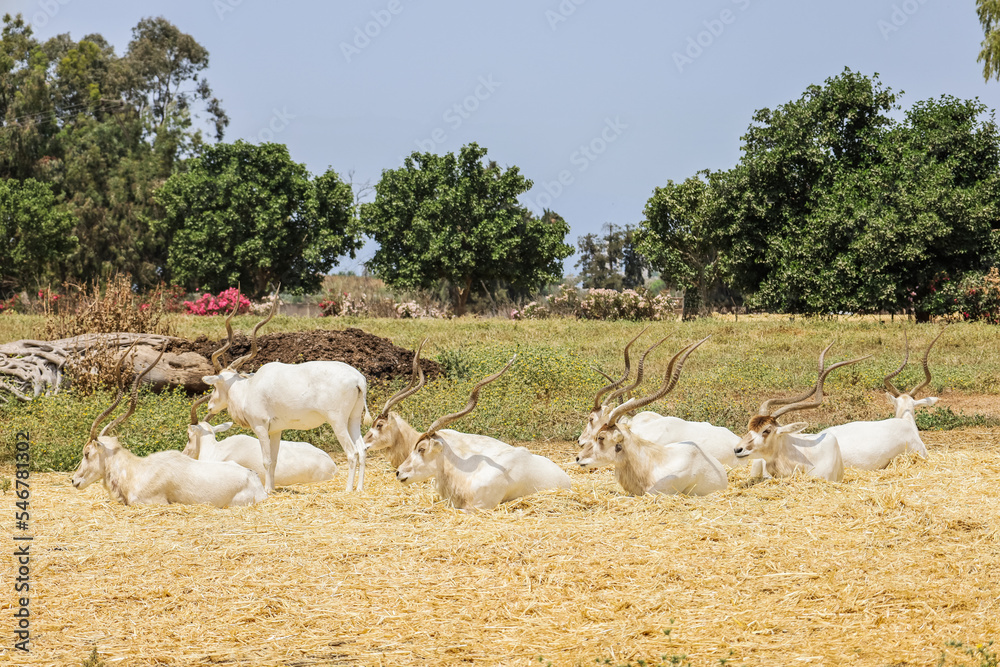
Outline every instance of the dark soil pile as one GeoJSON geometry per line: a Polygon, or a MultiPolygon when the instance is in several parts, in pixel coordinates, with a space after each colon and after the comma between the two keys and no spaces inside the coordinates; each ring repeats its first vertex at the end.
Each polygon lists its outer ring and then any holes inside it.
{"type": "MultiPolygon", "coordinates": [[[[299,363],[304,361],[327,360],[340,361],[355,367],[370,381],[388,382],[399,377],[409,378],[412,373],[414,351],[394,345],[390,340],[355,328],[349,328],[342,330],[319,330],[267,334],[258,336],[258,356],[242,366],[241,371],[254,371],[267,362],[299,363]]],[[[203,335],[192,341],[175,341],[168,347],[168,351],[180,353],[192,351],[210,359],[213,352],[221,347],[225,340],[213,341],[203,335]]],[[[238,332],[234,337],[234,343],[221,360],[224,367],[231,359],[250,353],[250,337],[238,332]]],[[[433,360],[421,359],[420,365],[429,379],[443,374],[442,366],[433,360]]]]}

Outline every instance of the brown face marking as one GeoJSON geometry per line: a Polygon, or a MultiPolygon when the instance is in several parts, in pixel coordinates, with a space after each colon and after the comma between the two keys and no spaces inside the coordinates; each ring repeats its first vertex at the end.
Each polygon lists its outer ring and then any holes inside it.
{"type": "Polygon", "coordinates": [[[777,426],[777,420],[773,416],[767,415],[755,415],[748,421],[748,431],[759,433],[768,425],[772,425],[777,426]]]}

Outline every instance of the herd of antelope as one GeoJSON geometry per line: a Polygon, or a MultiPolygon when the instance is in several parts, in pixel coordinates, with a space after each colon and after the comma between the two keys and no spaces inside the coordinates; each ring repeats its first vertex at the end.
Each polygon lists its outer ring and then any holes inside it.
{"type": "MultiPolygon", "coordinates": [[[[225,320],[228,341],[211,356],[215,374],[203,378],[213,391],[192,404],[187,447],[182,451],[163,451],[141,458],[127,451],[110,432],[134,413],[139,382],[158,359],[137,375],[132,384],[130,408],[97,433],[97,428],[121,402],[126,391],[120,382],[114,403],[96,419],[72,482],[79,490],[100,479],[111,496],[124,504],[206,503],[221,507],[255,504],[279,486],[333,479],[337,467],[327,453],[307,443],[280,440],[284,429],[308,430],[329,422],[348,459],[346,491],[363,490],[367,451],[384,451],[402,485],[434,478],[439,496],[460,510],[491,509],[502,503],[546,489],[571,488],[570,476],[552,460],[484,435],[469,434],[443,428],[474,410],[481,389],[504,374],[517,359],[475,385],[463,410],[441,417],[422,433],[391,409],[423,387],[426,381],[419,362],[423,341],[414,355],[410,385],[389,398],[373,421],[367,409],[365,376],[349,365],[333,361],[315,361],[292,365],[276,362],[264,364],[254,373],[240,372],[241,366],[257,354],[257,331],[273,317],[275,307],[253,329],[250,352],[222,368],[219,358],[233,345],[232,314],[225,320]],[[234,423],[255,433],[215,439],[234,423]],[[227,409],[232,421],[213,427],[206,419],[227,409]],[[199,421],[198,407],[208,401],[208,417],[199,421]],[[361,424],[371,425],[362,439],[361,424]]],[[[825,366],[825,357],[832,344],[820,353],[816,385],[798,396],[765,400],[741,437],[722,427],[637,410],[666,396],[678,384],[685,361],[707,338],[684,346],[669,362],[660,388],[649,396],[626,398],[643,380],[645,358],[666,339],[649,346],[638,362],[635,381],[626,386],[631,370],[630,348],[645,330],[624,346],[625,375],[599,390],[580,438],[575,464],[584,470],[613,465],[618,483],[629,494],[709,494],[727,488],[729,470],[752,462],[752,475],[777,478],[803,474],[840,482],[846,466],[868,470],[884,468],[895,457],[908,451],[926,458],[927,452],[916,427],[914,409],[935,404],[938,398],[915,398],[931,381],[927,358],[940,332],[923,354],[924,382],[905,393],[891,383],[908,363],[909,346],[904,334],[905,352],[902,365],[883,380],[896,415],[886,420],[852,422],[805,435],[806,422],[778,424],[780,415],[821,405],[825,380],[832,370],[864,360],[868,356],[825,366]]],[[[115,373],[118,377],[127,353],[120,358],[115,373]]]]}

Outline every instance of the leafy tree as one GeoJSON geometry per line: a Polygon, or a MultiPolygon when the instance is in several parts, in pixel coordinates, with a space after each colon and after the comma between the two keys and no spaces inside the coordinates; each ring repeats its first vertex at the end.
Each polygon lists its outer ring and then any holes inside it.
{"type": "Polygon", "coordinates": [[[633,288],[643,285],[649,268],[649,262],[637,247],[636,229],[629,225],[621,228],[611,223],[606,223],[603,228],[605,234],[601,236],[592,233],[578,238],[579,258],[575,266],[579,268],[584,287],[621,290],[633,288]]]}
{"type": "Polygon", "coordinates": [[[998,167],[1000,163],[1000,135],[982,103],[946,97],[917,103],[907,111],[905,120],[886,131],[877,145],[878,151],[868,168],[843,173],[810,213],[800,247],[799,269],[813,277],[797,280],[811,310],[842,309],[857,311],[913,307],[922,320],[928,310],[921,303],[932,294],[936,276],[986,268],[996,260],[990,246],[998,231],[998,167]],[[830,252],[835,261],[819,262],[819,252],[830,252]]]}
{"type": "Polygon", "coordinates": [[[221,141],[229,120],[217,98],[213,97],[207,79],[198,77],[199,73],[208,67],[209,55],[206,49],[163,17],[142,19],[133,29],[123,69],[128,85],[125,89],[132,104],[142,112],[148,110],[156,127],[165,127],[174,114],[187,112],[195,101],[203,101],[215,127],[216,139],[221,141]]]}
{"type": "Polygon", "coordinates": [[[651,266],[659,270],[661,280],[686,291],[685,310],[688,314],[695,313],[709,301],[709,290],[717,284],[717,252],[712,237],[717,210],[712,199],[711,179],[716,177],[706,172],[699,173],[679,184],[670,181],[663,187],[657,187],[644,208],[644,218],[637,233],[637,247],[649,260],[651,266]]]}
{"type": "Polygon", "coordinates": [[[997,210],[1000,157],[1000,134],[988,109],[978,101],[963,101],[947,96],[917,103],[897,122],[888,113],[898,108],[896,95],[877,80],[847,70],[819,86],[810,86],[802,97],[772,110],[758,110],[744,139],[743,156],[734,168],[656,189],[645,210],[641,247],[665,277],[702,293],[716,276],[743,293],[749,305],[784,312],[859,312],[912,309],[921,317],[940,277],[985,269],[997,261],[1000,244],[1000,217],[997,210]]]}
{"type": "MultiPolygon", "coordinates": [[[[723,209],[713,234],[725,251],[719,257],[719,268],[729,282],[745,293],[753,293],[752,304],[787,312],[799,312],[807,307],[794,279],[798,272],[812,270],[797,259],[807,216],[820,193],[827,192],[839,171],[863,169],[881,128],[891,122],[885,113],[894,107],[895,95],[867,77],[847,71],[827,81],[825,86],[810,86],[802,97],[773,110],[763,109],[754,113],[753,122],[744,138],[743,155],[738,165],[722,176],[715,185],[723,209]]],[[[833,253],[826,252],[822,261],[827,261],[833,253]]]]}
{"type": "Polygon", "coordinates": [[[4,179],[0,181],[0,236],[4,241],[0,246],[0,290],[6,291],[16,287],[36,286],[51,275],[51,266],[60,255],[72,250],[78,240],[71,233],[74,223],[73,217],[63,208],[57,206],[55,196],[47,185],[32,179],[21,181],[4,179]]]}
{"type": "Polygon", "coordinates": [[[1000,80],[1000,0],[977,0],[977,13],[984,32],[984,38],[977,61],[984,63],[983,75],[986,82],[993,78],[1000,80]]]}
{"type": "Polygon", "coordinates": [[[512,258],[513,270],[502,277],[510,294],[525,296],[562,277],[562,260],[571,253],[571,248],[563,242],[570,229],[568,223],[558,213],[545,208],[541,216],[536,217],[526,209],[522,209],[522,220],[513,232],[522,239],[517,255],[512,258]]]}
{"type": "Polygon", "coordinates": [[[801,98],[776,109],[758,111],[744,141],[741,163],[710,181],[715,210],[710,239],[721,250],[717,262],[722,275],[747,294],[753,305],[788,312],[866,311],[904,308],[919,299],[936,273],[978,267],[991,243],[991,225],[995,225],[998,131],[982,103],[945,98],[915,104],[900,124],[887,115],[895,107],[896,95],[875,80],[847,70],[822,86],[811,86],[801,98]]]}
{"type": "Polygon", "coordinates": [[[399,169],[385,170],[375,188],[375,201],[361,205],[361,227],[381,245],[366,267],[389,285],[406,289],[430,288],[442,280],[449,282],[456,314],[463,315],[470,294],[497,280],[522,289],[537,288],[561,276],[560,260],[573,252],[562,240],[568,230],[564,219],[548,211],[536,220],[516,201],[532,184],[513,167],[503,170],[494,162],[484,163],[487,150],[472,142],[455,154],[440,155],[413,152],[399,169]]]}
{"type": "Polygon", "coordinates": [[[267,143],[257,146],[239,140],[232,144],[221,143],[205,148],[200,158],[190,161],[185,172],[172,175],[155,195],[165,214],[159,227],[170,247],[167,265],[173,281],[193,289],[221,290],[239,283],[252,294],[259,295],[278,282],[291,291],[315,291],[341,254],[353,255],[362,244],[354,219],[353,192],[332,170],[311,180],[304,165],[293,162],[283,144],[267,143]]]}
{"type": "Polygon", "coordinates": [[[141,285],[155,284],[164,277],[167,249],[163,239],[154,233],[149,222],[158,216],[152,192],[169,177],[183,158],[196,154],[204,140],[194,124],[195,113],[205,110],[219,137],[227,120],[202,74],[208,62],[206,50],[163,18],[142,20],[136,27],[126,53],[120,57],[101,35],[87,35],[77,43],[67,33],[39,43],[21,16],[4,15],[0,46],[0,116],[4,125],[0,137],[0,177],[44,180],[75,217],[78,245],[57,266],[60,279],[83,282],[128,271],[141,285]]]}

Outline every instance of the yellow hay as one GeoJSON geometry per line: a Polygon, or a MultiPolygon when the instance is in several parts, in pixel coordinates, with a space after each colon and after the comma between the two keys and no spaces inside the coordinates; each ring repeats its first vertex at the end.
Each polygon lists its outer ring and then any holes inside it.
{"type": "MultiPolygon", "coordinates": [[[[883,472],[849,471],[842,485],[802,477],[781,481],[752,480],[745,469],[732,472],[729,491],[704,498],[624,496],[610,471],[571,471],[574,489],[537,494],[487,513],[463,514],[437,501],[430,483],[404,489],[377,455],[369,462],[365,495],[343,493],[344,472],[330,483],[282,490],[256,507],[219,510],[207,507],[125,507],[110,500],[99,485],[76,492],[65,473],[32,475],[32,650],[27,656],[15,651],[9,638],[0,649],[0,663],[79,666],[95,646],[105,665],[535,665],[539,655],[556,665],[585,665],[607,658],[616,663],[684,653],[694,665],[732,664],[933,665],[948,641],[1000,640],[1000,474],[997,430],[924,433],[932,457],[927,461],[902,456],[883,472]]],[[[531,448],[570,468],[574,443],[528,443],[531,448]]],[[[0,608],[10,627],[14,602],[9,583],[0,608]]],[[[2,560],[2,581],[12,581],[10,557],[2,560]]]]}

